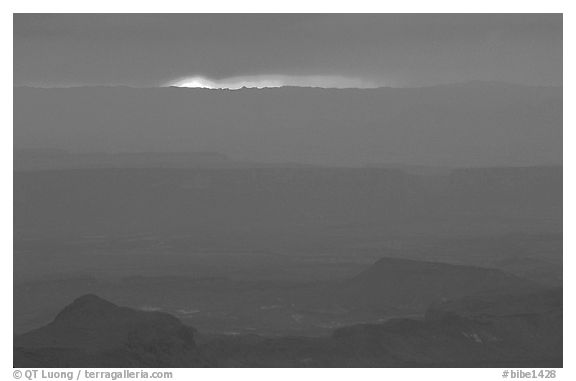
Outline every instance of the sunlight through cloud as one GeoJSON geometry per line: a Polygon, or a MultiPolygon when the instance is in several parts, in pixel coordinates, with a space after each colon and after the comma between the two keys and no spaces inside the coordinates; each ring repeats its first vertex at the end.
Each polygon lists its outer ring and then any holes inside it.
{"type": "Polygon", "coordinates": [[[216,89],[228,89],[232,90],[244,88],[276,88],[286,86],[309,87],[332,88],[375,88],[379,86],[373,82],[358,78],[354,78],[339,76],[296,76],[274,75],[265,75],[263,76],[242,76],[219,79],[211,79],[200,76],[185,77],[169,83],[168,86],[195,88],[216,89]]]}

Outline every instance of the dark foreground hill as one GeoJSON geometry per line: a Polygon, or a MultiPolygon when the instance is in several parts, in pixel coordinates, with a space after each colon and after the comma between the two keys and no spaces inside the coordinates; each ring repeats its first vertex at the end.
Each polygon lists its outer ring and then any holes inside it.
{"type": "Polygon", "coordinates": [[[524,294],[469,298],[458,313],[450,306],[450,312],[442,313],[444,305],[436,305],[424,320],[404,319],[393,319],[381,324],[357,325],[339,329],[328,338],[260,338],[256,336],[226,337],[208,341],[200,345],[202,352],[218,366],[237,367],[501,367],[509,366],[524,367],[562,367],[562,293],[561,289],[524,294]],[[471,313],[465,307],[473,300],[486,306],[482,313],[471,313]],[[517,307],[514,312],[502,307],[512,300],[516,300],[517,307]]]}
{"type": "Polygon", "coordinates": [[[160,312],[145,312],[118,306],[94,295],[84,295],[62,310],[50,324],[14,338],[16,365],[24,367],[30,366],[43,367],[69,367],[73,366],[94,367],[116,367],[135,366],[166,367],[195,366],[201,362],[194,340],[194,330],[182,324],[176,317],[160,312]]]}
{"type": "MultiPolygon", "coordinates": [[[[541,288],[538,284],[495,269],[444,263],[385,257],[373,264],[351,267],[345,275],[331,279],[322,279],[331,269],[330,264],[297,261],[293,273],[310,272],[310,279],[299,281],[275,279],[274,267],[265,267],[247,254],[235,256],[212,255],[209,262],[219,269],[226,266],[233,270],[243,269],[244,279],[236,279],[225,276],[211,278],[204,275],[212,268],[168,254],[164,260],[182,268],[180,276],[126,276],[121,279],[85,278],[58,279],[17,284],[15,288],[14,320],[16,333],[23,333],[50,322],[62,306],[81,294],[93,293],[127,306],[167,312],[204,333],[213,332],[256,333],[262,335],[291,335],[320,336],[325,335],[335,328],[365,322],[380,322],[393,317],[422,316],[430,304],[471,295],[496,294],[533,291],[541,288]],[[259,272],[268,272],[271,279],[258,280],[259,272]],[[245,261],[243,268],[237,265],[237,261],[245,261]]],[[[275,267],[289,266],[291,262],[282,262],[276,257],[271,257],[275,267]]],[[[130,266],[135,271],[133,263],[145,260],[143,254],[131,257],[130,266]]],[[[79,260],[86,261],[86,256],[79,255],[79,260]]]]}
{"type": "Polygon", "coordinates": [[[199,344],[194,342],[192,330],[182,325],[177,319],[165,314],[142,312],[116,306],[95,296],[84,296],[65,308],[51,324],[15,338],[14,367],[163,367],[186,366],[249,367],[525,367],[562,367],[562,289],[554,289],[529,293],[470,297],[463,301],[453,301],[432,306],[424,320],[394,319],[382,324],[358,325],[336,330],[331,336],[316,338],[292,337],[265,338],[255,335],[246,335],[199,337],[199,344]]]}

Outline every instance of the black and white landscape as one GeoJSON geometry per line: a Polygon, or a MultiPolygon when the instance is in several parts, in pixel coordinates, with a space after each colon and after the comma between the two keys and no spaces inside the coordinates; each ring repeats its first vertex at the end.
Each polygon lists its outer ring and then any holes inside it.
{"type": "Polygon", "coordinates": [[[56,15],[14,15],[14,367],[563,367],[562,153],[562,15],[56,15]]]}

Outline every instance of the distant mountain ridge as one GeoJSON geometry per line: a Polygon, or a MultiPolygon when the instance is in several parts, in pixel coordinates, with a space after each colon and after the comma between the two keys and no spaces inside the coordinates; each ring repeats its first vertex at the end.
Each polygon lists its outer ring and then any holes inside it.
{"type": "Polygon", "coordinates": [[[562,207],[562,167],[462,169],[434,176],[417,176],[394,169],[365,168],[246,168],[211,170],[207,169],[171,168],[102,169],[55,171],[19,171],[14,174],[15,234],[49,234],[52,238],[64,235],[188,234],[206,238],[205,230],[211,236],[223,231],[228,237],[241,232],[244,242],[253,236],[260,243],[276,229],[282,234],[306,234],[317,240],[330,232],[332,239],[350,236],[342,234],[343,229],[357,231],[361,225],[378,235],[385,232],[411,234],[421,229],[450,231],[491,229],[499,234],[550,224],[561,225],[562,207]]]}
{"type": "Polygon", "coordinates": [[[452,264],[395,258],[382,258],[373,265],[346,283],[340,291],[340,297],[347,305],[370,309],[403,309],[424,310],[433,303],[448,300],[458,299],[467,296],[475,296],[497,294],[508,292],[512,294],[540,290],[541,286],[537,284],[494,269],[488,269],[479,267],[455,265],[452,264]]]}
{"type": "Polygon", "coordinates": [[[562,88],[473,83],[419,88],[333,89],[291,87],[227,91],[183,88],[146,88],[104,87],[54,88],[14,88],[14,149],[59,148],[81,152],[206,151],[217,152],[245,161],[265,163],[294,162],[309,164],[359,166],[371,163],[401,163],[406,165],[467,166],[548,165],[562,163],[562,88]]]}
{"type": "Polygon", "coordinates": [[[286,163],[256,163],[233,160],[225,155],[214,152],[132,152],[110,153],[72,153],[60,150],[22,150],[14,152],[14,162],[13,167],[14,171],[63,170],[83,169],[146,168],[168,169],[172,168],[209,169],[232,169],[282,167],[302,167],[302,164],[286,163]]]}

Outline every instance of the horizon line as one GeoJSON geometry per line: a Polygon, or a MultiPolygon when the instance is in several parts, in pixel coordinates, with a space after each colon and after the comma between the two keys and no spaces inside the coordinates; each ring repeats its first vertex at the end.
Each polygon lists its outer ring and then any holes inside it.
{"type": "Polygon", "coordinates": [[[263,90],[282,89],[310,89],[333,90],[368,90],[391,89],[416,89],[440,87],[462,86],[475,85],[473,84],[492,86],[505,85],[513,87],[552,88],[563,88],[563,84],[559,85],[549,85],[527,84],[504,81],[497,81],[471,80],[470,81],[450,82],[418,86],[394,86],[356,87],[331,87],[317,86],[295,85],[267,86],[261,87],[245,86],[237,88],[218,88],[194,87],[171,85],[149,86],[140,86],[121,84],[97,84],[75,85],[60,85],[52,86],[30,85],[13,85],[13,89],[40,89],[44,90],[55,89],[101,88],[117,88],[140,89],[171,89],[194,90],[219,91],[263,90]]]}

